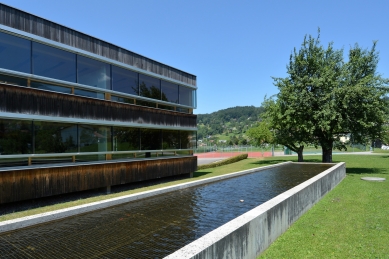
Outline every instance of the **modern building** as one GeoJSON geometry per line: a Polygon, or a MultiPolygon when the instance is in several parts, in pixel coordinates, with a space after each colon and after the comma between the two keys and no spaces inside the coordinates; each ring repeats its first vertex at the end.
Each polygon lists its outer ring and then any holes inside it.
{"type": "Polygon", "coordinates": [[[4,4],[0,4],[0,203],[9,202],[89,189],[99,188],[138,181],[183,174],[190,175],[197,167],[197,159],[193,155],[193,149],[196,144],[196,116],[192,114],[196,106],[196,76],[153,60],[99,39],[4,4]]]}

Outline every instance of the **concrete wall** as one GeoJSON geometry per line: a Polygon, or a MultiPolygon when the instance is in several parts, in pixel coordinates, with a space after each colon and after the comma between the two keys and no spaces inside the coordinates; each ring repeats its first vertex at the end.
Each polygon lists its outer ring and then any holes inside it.
{"type": "Polygon", "coordinates": [[[165,258],[170,259],[196,258],[197,259],[208,258],[212,259],[221,258],[235,258],[239,259],[248,258],[255,258],[259,255],[279,236],[288,229],[288,227],[338,184],[346,175],[345,163],[339,163],[322,173],[283,193],[263,204],[240,216],[186,246],[165,258]]]}

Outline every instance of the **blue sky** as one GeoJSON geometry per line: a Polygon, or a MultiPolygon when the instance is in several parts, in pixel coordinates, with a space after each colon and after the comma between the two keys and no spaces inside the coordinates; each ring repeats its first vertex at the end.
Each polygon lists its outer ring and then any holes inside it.
{"type": "Polygon", "coordinates": [[[378,70],[384,77],[389,77],[389,22],[388,17],[389,1],[362,1],[358,0],[340,1],[331,0],[321,1],[294,0],[274,1],[244,0],[238,1],[222,0],[198,0],[194,1],[174,0],[104,0],[68,0],[64,1],[42,0],[1,0],[4,3],[72,28],[190,73],[196,75],[198,85],[196,114],[209,113],[230,107],[251,105],[260,106],[265,95],[270,96],[278,92],[271,77],[285,77],[290,54],[294,47],[299,48],[306,34],[317,35],[317,27],[321,28],[321,37],[323,45],[333,41],[336,48],[344,48],[346,54],[351,46],[356,43],[365,48],[371,48],[373,40],[378,40],[378,48],[380,55],[378,70]]]}

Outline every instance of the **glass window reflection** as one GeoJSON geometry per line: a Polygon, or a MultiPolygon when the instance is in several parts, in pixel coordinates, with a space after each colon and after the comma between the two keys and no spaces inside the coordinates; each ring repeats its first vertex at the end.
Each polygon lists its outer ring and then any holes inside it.
{"type": "Polygon", "coordinates": [[[0,155],[19,154],[28,154],[32,153],[32,121],[21,121],[2,119],[0,122],[0,155]]]}
{"type": "Polygon", "coordinates": [[[167,130],[163,130],[162,133],[162,138],[163,140],[162,145],[162,149],[179,149],[180,147],[180,133],[179,131],[167,130]]]}
{"type": "Polygon", "coordinates": [[[134,95],[138,95],[139,94],[138,85],[138,73],[125,69],[116,66],[112,66],[112,82],[113,90],[116,91],[134,95]]]}
{"type": "Polygon", "coordinates": [[[77,125],[73,124],[58,123],[48,122],[34,122],[35,146],[35,153],[61,153],[76,152],[78,151],[77,144],[77,125]]]}
{"type": "Polygon", "coordinates": [[[97,152],[112,151],[111,132],[111,127],[102,126],[84,125],[79,125],[79,134],[80,152],[97,152]]]}
{"type": "Polygon", "coordinates": [[[101,99],[104,99],[104,93],[90,91],[78,89],[74,89],[74,94],[76,95],[95,98],[101,99]]]}
{"type": "Polygon", "coordinates": [[[30,63],[31,57],[30,58],[31,51],[31,42],[28,40],[11,35],[4,33],[0,32],[0,68],[12,70],[27,73],[31,73],[31,61],[30,63]]]}
{"type": "Polygon", "coordinates": [[[157,129],[141,129],[141,150],[160,150],[161,148],[161,130],[157,129]]]}
{"type": "Polygon", "coordinates": [[[139,129],[135,128],[118,127],[114,127],[113,130],[113,150],[116,151],[125,151],[140,150],[140,134],[139,129]]]}
{"type": "Polygon", "coordinates": [[[72,82],[76,82],[76,54],[42,44],[33,41],[32,45],[33,57],[32,62],[33,60],[33,74],[46,77],[72,82]]]}
{"type": "Polygon", "coordinates": [[[64,93],[71,94],[71,88],[54,85],[38,82],[31,82],[31,87],[44,90],[59,92],[64,93]]]}
{"type": "Polygon", "coordinates": [[[139,74],[139,95],[142,96],[150,98],[159,100],[161,99],[160,80],[156,78],[148,76],[141,74],[139,74]]]}
{"type": "Polygon", "coordinates": [[[161,81],[161,89],[162,93],[161,100],[170,102],[174,103],[178,103],[178,85],[176,84],[164,81],[161,81]]]}
{"type": "Polygon", "coordinates": [[[194,96],[193,94],[194,90],[186,87],[180,86],[179,89],[179,103],[183,105],[192,106],[193,106],[194,102],[193,101],[194,96]]]}
{"type": "Polygon", "coordinates": [[[78,55],[77,58],[78,83],[104,89],[111,89],[110,78],[110,65],[93,59],[78,55]]]}
{"type": "Polygon", "coordinates": [[[194,131],[181,131],[180,137],[181,139],[181,149],[187,149],[196,148],[196,132],[194,131]]]}

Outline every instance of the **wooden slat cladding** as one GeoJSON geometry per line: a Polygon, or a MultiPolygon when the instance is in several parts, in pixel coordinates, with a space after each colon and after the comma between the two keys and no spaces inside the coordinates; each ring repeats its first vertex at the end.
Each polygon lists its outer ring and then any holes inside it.
{"type": "Polygon", "coordinates": [[[196,86],[196,76],[190,74],[142,56],[104,41],[98,39],[47,20],[8,6],[0,3],[0,24],[29,33],[70,46],[77,48],[114,60],[151,72],[186,83],[191,85],[196,86]]]}
{"type": "Polygon", "coordinates": [[[32,88],[11,86],[11,85],[0,84],[0,112],[5,112],[25,114],[71,118],[123,122],[158,125],[158,126],[189,127],[196,128],[196,115],[190,114],[179,113],[167,110],[156,109],[134,105],[120,103],[95,99],[72,95],[44,91],[32,88]]]}
{"type": "Polygon", "coordinates": [[[92,189],[147,180],[159,178],[192,173],[197,170],[197,157],[182,157],[179,158],[122,162],[91,165],[70,166],[47,168],[41,168],[0,172],[0,204],[61,194],[92,189]]]}

